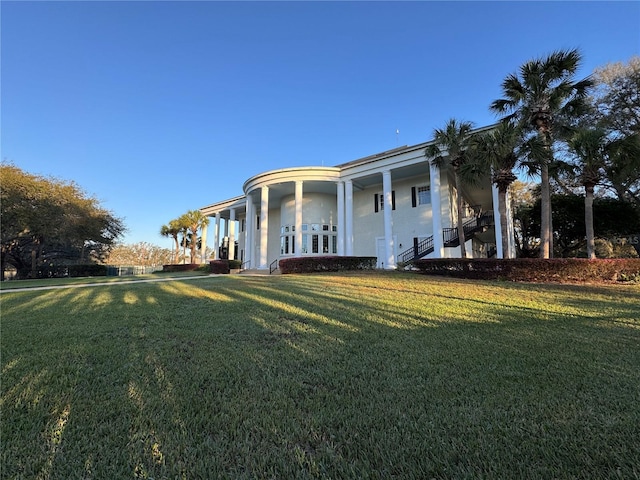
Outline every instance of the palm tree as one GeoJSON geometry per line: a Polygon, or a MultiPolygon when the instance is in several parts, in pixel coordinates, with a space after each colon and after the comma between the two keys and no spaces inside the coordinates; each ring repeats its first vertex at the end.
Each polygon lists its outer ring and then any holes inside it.
{"type": "Polygon", "coordinates": [[[464,214],[463,209],[463,197],[461,187],[462,182],[460,172],[461,168],[467,163],[468,158],[468,154],[467,150],[470,144],[470,133],[473,128],[473,124],[469,122],[459,121],[455,119],[450,119],[443,129],[435,128],[433,136],[433,142],[425,150],[425,155],[431,159],[432,164],[440,168],[444,165],[445,154],[454,172],[454,176],[457,200],[457,229],[460,245],[462,258],[467,258],[463,225],[464,214]]]}
{"type": "Polygon", "coordinates": [[[175,245],[175,251],[173,261],[177,265],[179,256],[179,247],[178,234],[180,233],[181,229],[178,224],[177,220],[171,220],[168,225],[163,225],[160,230],[160,235],[166,237],[170,237],[174,239],[175,245]]]}
{"type": "Polygon", "coordinates": [[[519,158],[516,150],[521,141],[521,130],[512,122],[500,122],[497,127],[486,133],[474,136],[471,141],[473,155],[478,162],[485,165],[491,170],[492,181],[498,189],[498,209],[500,217],[501,229],[503,258],[511,258],[508,239],[508,221],[506,209],[506,198],[509,187],[517,178],[513,171],[519,164],[519,158]]]}
{"type": "Polygon", "coordinates": [[[197,234],[198,230],[207,226],[209,222],[209,218],[202,214],[201,210],[190,210],[181,217],[184,222],[185,229],[191,232],[191,237],[190,245],[191,253],[191,261],[193,264],[196,257],[197,241],[198,237],[197,234]]]}
{"type": "Polygon", "coordinates": [[[533,129],[545,146],[545,153],[536,160],[541,179],[541,256],[548,259],[552,249],[549,165],[553,160],[554,129],[559,128],[555,121],[562,117],[570,118],[580,113],[585,105],[586,94],[593,81],[589,78],[578,81],[573,80],[582,60],[578,49],[555,51],[544,58],[532,60],[522,65],[519,70],[519,74],[509,74],[502,83],[503,98],[496,100],[491,104],[491,110],[499,114],[507,114],[504,120],[515,121],[522,127],[533,129]]]}
{"type": "Polygon", "coordinates": [[[604,176],[605,168],[612,164],[625,164],[640,156],[640,143],[637,136],[632,135],[627,137],[612,139],[604,129],[584,129],[577,130],[568,141],[569,149],[575,160],[575,169],[579,179],[585,190],[585,220],[587,247],[587,255],[589,259],[596,258],[595,251],[595,238],[593,222],[593,209],[594,187],[600,183],[604,176]]]}

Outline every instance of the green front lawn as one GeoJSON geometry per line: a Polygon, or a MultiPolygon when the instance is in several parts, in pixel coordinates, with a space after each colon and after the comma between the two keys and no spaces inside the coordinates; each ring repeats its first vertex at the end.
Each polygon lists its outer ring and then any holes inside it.
{"type": "Polygon", "coordinates": [[[223,276],[160,282],[0,294],[2,367],[1,479],[248,478],[638,478],[640,474],[640,286],[545,285],[463,281],[389,272],[383,273],[258,276],[223,276]]]}

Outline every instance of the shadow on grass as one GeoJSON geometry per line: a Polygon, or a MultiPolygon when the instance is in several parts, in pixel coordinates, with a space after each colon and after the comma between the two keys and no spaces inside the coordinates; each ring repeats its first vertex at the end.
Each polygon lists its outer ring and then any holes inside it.
{"type": "Polygon", "coordinates": [[[640,308],[637,289],[466,282],[401,275],[382,274],[357,276],[323,275],[264,277],[223,277],[166,283],[2,294],[2,465],[5,478],[202,478],[575,477],[633,476],[639,461],[640,308]]]}

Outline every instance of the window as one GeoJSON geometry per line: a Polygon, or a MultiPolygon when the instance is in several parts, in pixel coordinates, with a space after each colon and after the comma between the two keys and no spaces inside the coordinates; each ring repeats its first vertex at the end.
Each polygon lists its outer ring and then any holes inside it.
{"type": "Polygon", "coordinates": [[[302,237],[302,254],[307,254],[308,252],[308,246],[307,248],[308,240],[308,234],[303,234],[302,237]]]}
{"type": "Polygon", "coordinates": [[[319,248],[318,239],[318,235],[312,235],[312,253],[318,253],[318,246],[319,248]]]}
{"type": "Polygon", "coordinates": [[[431,203],[431,199],[430,188],[429,186],[420,186],[416,187],[412,187],[412,207],[416,207],[418,205],[426,205],[431,203]]]}
{"type": "Polygon", "coordinates": [[[328,235],[324,235],[322,236],[323,240],[323,253],[327,254],[328,252],[329,254],[329,237],[328,235]]]}
{"type": "MultiPolygon", "coordinates": [[[[383,211],[385,202],[384,195],[383,193],[375,194],[374,195],[374,208],[375,212],[383,211]]],[[[396,210],[395,199],[395,191],[392,191],[391,194],[392,206],[392,210],[396,210]]]]}
{"type": "Polygon", "coordinates": [[[421,205],[430,204],[431,202],[430,187],[426,186],[421,186],[423,187],[418,187],[418,192],[417,190],[418,198],[418,204],[421,205]]]}

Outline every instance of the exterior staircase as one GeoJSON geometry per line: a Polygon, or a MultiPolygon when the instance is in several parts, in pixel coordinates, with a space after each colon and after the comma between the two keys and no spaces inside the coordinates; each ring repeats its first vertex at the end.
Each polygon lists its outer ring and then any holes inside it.
{"type": "MultiPolygon", "coordinates": [[[[398,255],[398,259],[406,268],[411,266],[413,262],[433,252],[434,248],[433,234],[398,255]]],[[[465,240],[469,240],[474,238],[476,234],[486,231],[488,227],[492,225],[493,221],[493,216],[491,212],[487,212],[470,219],[463,223],[463,228],[465,240]]],[[[460,246],[460,240],[457,227],[455,228],[447,228],[443,229],[443,245],[448,248],[460,246]]]]}

